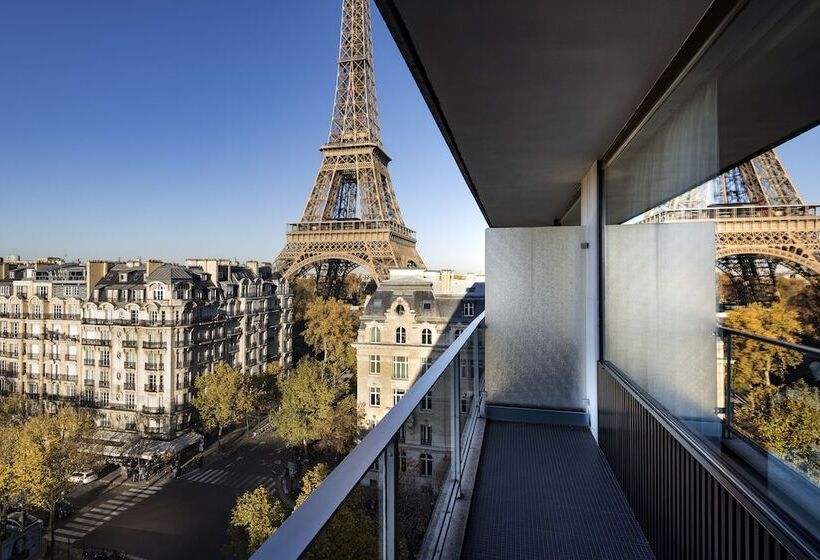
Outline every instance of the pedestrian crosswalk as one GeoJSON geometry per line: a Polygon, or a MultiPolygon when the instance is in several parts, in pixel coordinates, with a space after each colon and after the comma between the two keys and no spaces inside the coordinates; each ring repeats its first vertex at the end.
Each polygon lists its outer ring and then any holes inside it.
{"type": "Polygon", "coordinates": [[[153,495],[163,487],[161,485],[142,487],[133,487],[126,489],[123,493],[115,495],[105,500],[85,508],[68,522],[55,530],[55,540],[59,542],[71,543],[83,537],[101,525],[129,509],[143,500],[153,495]]]}
{"type": "Polygon", "coordinates": [[[211,484],[230,487],[241,490],[250,490],[262,485],[270,491],[274,489],[276,482],[274,478],[262,475],[248,473],[234,472],[211,468],[212,469],[199,470],[186,474],[182,478],[189,481],[205,484],[211,484]]]}

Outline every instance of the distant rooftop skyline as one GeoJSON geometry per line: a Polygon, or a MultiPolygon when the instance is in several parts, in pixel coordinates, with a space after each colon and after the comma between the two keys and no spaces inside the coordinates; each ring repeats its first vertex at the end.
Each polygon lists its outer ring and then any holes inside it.
{"type": "MultiPolygon", "coordinates": [[[[238,260],[272,260],[284,244],[286,223],[299,220],[321,160],[318,148],[327,139],[334,90],[340,14],[339,0],[265,2],[258,0],[236,6],[210,0],[125,4],[94,0],[74,4],[49,0],[0,4],[0,66],[4,82],[0,92],[0,186],[6,209],[0,241],[0,256],[18,254],[26,258],[49,255],[72,259],[156,258],[180,263],[191,255],[207,255],[238,260]]],[[[379,108],[385,149],[393,159],[390,170],[405,222],[417,232],[419,251],[429,268],[482,272],[485,223],[378,12],[373,8],[373,33],[379,108]]],[[[816,128],[777,150],[806,202],[820,202],[820,176],[815,158],[820,151],[820,129],[816,128]]]]}
{"type": "MultiPolygon", "coordinates": [[[[58,1],[0,5],[0,64],[4,77],[0,100],[0,186],[10,206],[27,209],[5,217],[0,253],[28,257],[51,255],[72,259],[153,257],[180,262],[190,255],[204,254],[240,260],[272,260],[284,244],[286,223],[299,221],[321,160],[319,148],[327,139],[335,84],[341,5],[337,0],[310,2],[249,2],[239,7],[209,0],[168,3],[150,0],[137,6],[91,0],[70,6],[58,1]],[[31,220],[34,207],[38,218],[35,230],[31,220]]],[[[416,230],[423,259],[432,268],[483,271],[483,219],[376,8],[372,9],[378,98],[384,146],[393,161],[389,167],[406,224],[416,230]]]]}

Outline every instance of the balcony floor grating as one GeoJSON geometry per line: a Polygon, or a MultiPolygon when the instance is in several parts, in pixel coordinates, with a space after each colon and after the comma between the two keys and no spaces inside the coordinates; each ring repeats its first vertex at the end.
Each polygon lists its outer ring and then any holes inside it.
{"type": "Polygon", "coordinates": [[[562,426],[487,421],[461,558],[470,560],[533,559],[587,560],[606,559],[650,560],[655,558],[609,466],[588,429],[562,426]]]}

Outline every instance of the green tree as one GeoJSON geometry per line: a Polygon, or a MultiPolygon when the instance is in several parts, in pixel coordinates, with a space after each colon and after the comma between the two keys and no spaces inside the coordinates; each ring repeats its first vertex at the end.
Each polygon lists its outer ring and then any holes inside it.
{"type": "MultiPolygon", "coordinates": [[[[303,560],[331,560],[342,559],[357,560],[378,559],[380,552],[379,543],[378,526],[375,520],[375,513],[368,508],[368,502],[374,501],[368,499],[368,489],[357,486],[333,515],[302,557],[303,560]]],[[[329,474],[330,470],[327,465],[320,463],[305,474],[302,481],[302,490],[295,503],[296,508],[300,507],[329,474]]]]}
{"type": "Polygon", "coordinates": [[[341,455],[347,454],[355,447],[359,440],[360,430],[364,416],[364,412],[358,404],[355,395],[346,395],[336,402],[332,408],[331,418],[328,431],[322,438],[320,445],[332,450],[341,455]]]}
{"type": "MultiPolygon", "coordinates": [[[[733,357],[732,378],[733,388],[738,391],[746,390],[757,384],[770,385],[775,381],[782,381],[789,368],[802,364],[803,358],[801,353],[770,344],[739,336],[732,336],[732,353],[733,357]]],[[[728,312],[724,323],[727,327],[786,342],[798,342],[803,327],[796,312],[788,308],[785,304],[779,302],[767,307],[757,302],[728,312]]]]}
{"type": "Polygon", "coordinates": [[[205,429],[210,431],[217,430],[218,446],[221,451],[221,439],[224,428],[240,421],[253,411],[255,406],[252,388],[248,378],[240,371],[220,361],[215,365],[213,370],[197,378],[195,382],[197,393],[192,402],[198,413],[205,429]]]}
{"type": "Polygon", "coordinates": [[[303,334],[306,342],[312,346],[317,355],[321,354],[322,360],[340,363],[349,361],[349,352],[350,344],[355,341],[359,324],[358,313],[352,310],[350,305],[333,298],[325,299],[317,298],[308,304],[305,313],[306,327],[303,334]]]}
{"type": "Polygon", "coordinates": [[[302,446],[307,453],[308,445],[320,440],[330,432],[334,414],[333,407],[336,401],[336,392],[325,378],[325,365],[306,356],[301,360],[293,372],[286,378],[282,380],[280,390],[282,397],[279,408],[271,413],[270,421],[275,433],[291,446],[302,446]]]}
{"type": "Polygon", "coordinates": [[[87,468],[94,458],[86,452],[84,445],[93,435],[95,427],[92,417],[85,411],[65,407],[53,415],[41,415],[28,420],[22,427],[15,454],[13,475],[16,480],[24,502],[45,508],[49,511],[49,522],[53,555],[54,529],[54,510],[59,500],[71,487],[70,476],[73,472],[87,468]]]}
{"type": "Polygon", "coordinates": [[[315,489],[323,482],[330,472],[328,465],[324,463],[319,463],[304,474],[302,480],[302,486],[300,494],[296,499],[294,509],[298,509],[315,489]]]}
{"type": "Polygon", "coordinates": [[[228,533],[230,538],[230,551],[235,557],[246,558],[251,556],[257,548],[269,538],[285,519],[285,509],[279,500],[273,498],[264,487],[260,486],[251,492],[246,492],[239,497],[232,511],[228,533]]]}
{"type": "Polygon", "coordinates": [[[735,425],[744,433],[766,449],[792,464],[800,470],[820,482],[820,389],[808,386],[803,379],[788,387],[778,387],[767,385],[757,385],[742,395],[740,404],[735,411],[735,425]]]}
{"type": "Polygon", "coordinates": [[[21,425],[28,419],[35,415],[38,409],[39,404],[22,394],[14,393],[7,396],[0,397],[0,425],[21,425]]]}
{"type": "Polygon", "coordinates": [[[15,463],[19,438],[19,431],[17,427],[0,425],[0,541],[6,530],[5,520],[7,516],[9,507],[18,502],[19,483],[15,474],[16,469],[15,463]]]}

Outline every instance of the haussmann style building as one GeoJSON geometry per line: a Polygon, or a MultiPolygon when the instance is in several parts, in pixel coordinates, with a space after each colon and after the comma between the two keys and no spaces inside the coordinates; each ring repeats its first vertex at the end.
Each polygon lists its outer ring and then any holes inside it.
{"type": "Polygon", "coordinates": [[[252,376],[260,373],[270,361],[290,365],[291,296],[286,282],[273,272],[269,263],[249,262],[242,264],[216,259],[189,259],[182,265],[151,260],[119,262],[91,261],[84,264],[48,261],[5,262],[0,288],[0,392],[21,394],[42,401],[45,411],[54,411],[59,405],[68,404],[94,409],[100,451],[112,461],[137,453],[145,456],[178,451],[199,441],[200,436],[191,432],[193,380],[222,361],[252,376]]]}

